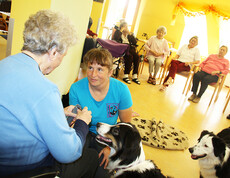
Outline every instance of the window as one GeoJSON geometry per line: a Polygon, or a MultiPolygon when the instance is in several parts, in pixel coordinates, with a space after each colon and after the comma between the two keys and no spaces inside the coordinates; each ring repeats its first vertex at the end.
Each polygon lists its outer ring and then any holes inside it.
{"type": "Polygon", "coordinates": [[[112,33],[108,31],[117,24],[121,19],[126,19],[124,20],[128,23],[129,29],[130,31],[132,24],[133,26],[133,21],[138,3],[139,0],[110,0],[110,2],[104,26],[103,35],[102,33],[102,38],[108,38],[109,33],[112,33]]]}
{"type": "Polygon", "coordinates": [[[189,43],[189,39],[194,36],[198,36],[198,45],[197,47],[199,48],[201,56],[203,56],[207,57],[208,55],[208,48],[207,31],[207,26],[206,17],[205,15],[201,15],[201,16],[190,17],[184,16],[185,24],[184,32],[183,33],[180,43],[179,48],[181,48],[184,44],[188,44],[189,43]]]}
{"type": "MultiPolygon", "coordinates": [[[[222,16],[221,18],[220,16],[220,21],[219,36],[219,41],[220,45],[219,46],[225,45],[226,46],[229,48],[230,46],[230,35],[229,37],[230,29],[230,20],[223,20],[222,16]]],[[[230,59],[230,49],[228,49],[228,52],[225,57],[226,59],[230,59]]]]}

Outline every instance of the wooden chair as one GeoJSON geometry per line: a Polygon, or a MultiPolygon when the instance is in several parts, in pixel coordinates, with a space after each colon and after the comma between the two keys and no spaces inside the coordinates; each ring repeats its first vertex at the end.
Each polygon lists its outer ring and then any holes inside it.
{"type": "MultiPolygon", "coordinates": [[[[160,78],[160,84],[163,84],[164,80],[166,77],[169,71],[169,69],[171,62],[173,58],[176,54],[176,51],[172,51],[174,52],[170,52],[170,54],[167,58],[165,62],[165,64],[163,68],[163,71],[160,78]]],[[[192,65],[191,69],[189,70],[191,71],[183,71],[179,73],[176,74],[182,76],[186,78],[186,82],[182,93],[183,95],[189,85],[191,80],[192,80],[193,74],[194,76],[194,71],[196,67],[196,65],[192,65]]]]}
{"type": "Polygon", "coordinates": [[[230,98],[230,88],[229,88],[226,98],[225,107],[224,105],[223,113],[224,113],[229,102],[230,98]]]}
{"type": "MultiPolygon", "coordinates": [[[[208,108],[211,104],[214,98],[214,102],[216,102],[219,96],[220,91],[221,91],[225,81],[227,75],[223,74],[220,74],[217,82],[216,83],[212,83],[208,85],[215,88],[214,89],[214,90],[208,106],[208,108]]],[[[196,66],[189,82],[185,95],[186,96],[191,89],[193,78],[194,75],[199,68],[200,67],[196,66]]]]}
{"type": "Polygon", "coordinates": [[[171,51],[169,57],[168,55],[164,62],[159,72],[160,83],[158,84],[162,84],[169,70],[169,67],[171,63],[173,56],[172,57],[172,53],[171,51]]]}
{"type": "Polygon", "coordinates": [[[140,56],[140,61],[138,71],[138,75],[142,74],[144,66],[144,63],[148,61],[146,57],[146,50],[142,49],[143,50],[141,55],[140,56]]]}

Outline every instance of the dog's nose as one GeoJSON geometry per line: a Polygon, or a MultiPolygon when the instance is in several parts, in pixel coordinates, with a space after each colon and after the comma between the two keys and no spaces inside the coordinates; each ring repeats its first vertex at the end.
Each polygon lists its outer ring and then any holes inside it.
{"type": "Polygon", "coordinates": [[[193,153],[194,150],[193,147],[190,147],[189,150],[190,153],[193,153]]]}

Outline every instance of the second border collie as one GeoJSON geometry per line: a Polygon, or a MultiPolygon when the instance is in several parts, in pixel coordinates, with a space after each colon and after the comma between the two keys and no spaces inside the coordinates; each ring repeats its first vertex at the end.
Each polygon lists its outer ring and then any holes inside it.
{"type": "Polygon", "coordinates": [[[112,172],[114,177],[119,178],[134,178],[138,177],[153,178],[166,178],[151,160],[145,160],[145,155],[143,149],[140,135],[138,131],[135,126],[129,123],[119,123],[116,125],[110,125],[102,123],[97,123],[97,131],[99,135],[97,135],[96,139],[98,142],[108,146],[114,150],[114,154],[110,155],[109,162],[107,168],[112,172]]]}
{"type": "Polygon", "coordinates": [[[230,150],[229,146],[230,140],[230,128],[228,128],[221,131],[221,132],[216,135],[212,132],[205,130],[202,132],[198,140],[198,143],[193,147],[189,148],[189,152],[191,153],[191,158],[196,160],[198,159],[199,160],[200,170],[200,177],[207,178],[230,178],[230,150]]]}

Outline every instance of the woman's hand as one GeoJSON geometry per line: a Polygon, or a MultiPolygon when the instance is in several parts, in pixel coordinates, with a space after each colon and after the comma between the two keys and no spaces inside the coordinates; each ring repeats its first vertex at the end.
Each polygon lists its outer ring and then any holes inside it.
{"type": "Polygon", "coordinates": [[[189,62],[185,62],[185,66],[189,66],[190,63],[189,62]]]}
{"type": "Polygon", "coordinates": [[[70,116],[75,118],[77,115],[78,114],[73,113],[72,110],[73,110],[75,106],[74,105],[70,105],[70,106],[64,108],[64,112],[66,116],[70,116]]]}
{"type": "Polygon", "coordinates": [[[78,108],[77,113],[77,114],[76,118],[81,120],[84,121],[87,125],[91,122],[92,114],[91,116],[92,112],[87,110],[89,109],[86,107],[84,107],[83,110],[79,110],[78,108]]]}
{"type": "Polygon", "coordinates": [[[214,71],[210,74],[213,75],[220,74],[220,71],[214,71]]]}
{"type": "Polygon", "coordinates": [[[104,150],[103,148],[99,154],[99,159],[103,153],[103,159],[101,163],[100,164],[101,167],[104,163],[104,169],[107,167],[109,159],[110,151],[111,151],[110,147],[107,146],[106,148],[105,146],[104,150]]]}

